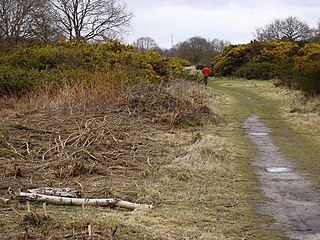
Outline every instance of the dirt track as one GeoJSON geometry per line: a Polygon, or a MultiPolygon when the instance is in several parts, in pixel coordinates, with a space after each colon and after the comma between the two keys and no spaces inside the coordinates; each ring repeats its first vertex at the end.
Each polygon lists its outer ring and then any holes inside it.
{"type": "Polygon", "coordinates": [[[272,216],[276,220],[275,227],[279,227],[283,229],[288,236],[293,239],[313,240],[320,239],[320,211],[319,198],[313,189],[311,183],[300,173],[295,169],[289,159],[285,158],[276,146],[272,143],[270,135],[270,129],[263,125],[257,115],[252,115],[246,119],[243,127],[246,131],[247,136],[253,141],[257,154],[257,156],[253,164],[256,168],[257,174],[261,182],[261,189],[264,194],[273,200],[257,204],[258,211],[264,214],[272,216]]]}

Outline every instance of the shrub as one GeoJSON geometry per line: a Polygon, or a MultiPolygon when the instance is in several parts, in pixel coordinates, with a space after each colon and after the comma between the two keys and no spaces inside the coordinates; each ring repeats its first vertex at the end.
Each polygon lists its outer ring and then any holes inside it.
{"type": "Polygon", "coordinates": [[[20,96],[24,93],[31,89],[41,81],[41,75],[38,71],[34,70],[27,70],[19,68],[14,68],[10,66],[0,65],[0,95],[20,96]]]}
{"type": "Polygon", "coordinates": [[[269,63],[265,62],[261,63],[257,63],[251,62],[237,69],[233,74],[233,76],[238,77],[249,79],[258,79],[267,80],[273,78],[276,70],[276,65],[269,63]]]}
{"type": "Polygon", "coordinates": [[[299,51],[299,55],[301,56],[305,56],[309,54],[310,53],[320,51],[320,43],[308,43],[304,45],[299,51]]]}
{"type": "Polygon", "coordinates": [[[132,46],[123,44],[117,41],[106,42],[101,44],[86,44],[82,41],[76,42],[71,42],[59,41],[56,46],[34,47],[22,48],[18,49],[14,52],[0,55],[1,73],[1,94],[13,94],[19,96],[26,91],[31,90],[38,84],[42,84],[60,88],[84,82],[90,84],[95,81],[95,72],[109,75],[114,72],[122,85],[136,84],[138,82],[160,82],[168,79],[173,76],[182,76],[184,66],[190,65],[190,62],[177,58],[163,58],[156,52],[150,52],[144,53],[136,52],[132,46]]]}
{"type": "Polygon", "coordinates": [[[299,49],[299,45],[297,43],[289,42],[276,41],[270,43],[260,51],[260,54],[253,59],[256,62],[267,62],[275,64],[282,64],[289,61],[292,61],[293,59],[297,54],[299,49]]]}
{"type": "Polygon", "coordinates": [[[307,93],[309,93],[320,94],[320,51],[316,51],[310,53],[305,56],[300,57],[296,58],[296,62],[294,68],[294,75],[299,84],[300,88],[307,93]]]}
{"type": "Polygon", "coordinates": [[[202,70],[205,66],[201,64],[199,64],[196,66],[196,70],[202,70]]]}
{"type": "Polygon", "coordinates": [[[73,67],[74,68],[79,67],[83,67],[85,64],[85,60],[81,51],[76,49],[72,49],[63,47],[57,47],[48,46],[40,48],[22,48],[18,50],[12,54],[8,56],[7,60],[7,64],[11,66],[16,67],[28,69],[35,69],[40,71],[42,70],[55,68],[63,66],[73,67]]]}
{"type": "MultiPolygon", "coordinates": [[[[245,45],[227,46],[214,60],[211,66],[215,74],[219,76],[234,76],[247,78],[251,79],[255,78],[260,79],[268,79],[273,78],[286,79],[286,81],[293,78],[292,69],[294,65],[294,59],[299,54],[300,44],[289,42],[259,42],[255,41],[245,45]]],[[[312,45],[313,49],[316,45],[312,45]]]]}
{"type": "Polygon", "coordinates": [[[254,41],[250,43],[249,46],[251,57],[251,59],[253,59],[258,56],[260,55],[262,50],[267,48],[269,47],[271,43],[269,42],[264,42],[254,41]]]}
{"type": "Polygon", "coordinates": [[[232,73],[245,64],[250,61],[250,52],[249,45],[239,45],[235,46],[229,46],[225,48],[224,49],[214,60],[211,65],[211,68],[216,76],[230,76],[232,73]]]}

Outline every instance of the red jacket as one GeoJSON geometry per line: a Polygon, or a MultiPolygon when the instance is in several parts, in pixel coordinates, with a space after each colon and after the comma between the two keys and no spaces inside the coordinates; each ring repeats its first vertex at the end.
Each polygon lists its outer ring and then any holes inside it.
{"type": "Polygon", "coordinates": [[[204,67],[206,68],[203,68],[202,72],[205,77],[209,77],[210,75],[210,69],[208,67],[204,67]]]}

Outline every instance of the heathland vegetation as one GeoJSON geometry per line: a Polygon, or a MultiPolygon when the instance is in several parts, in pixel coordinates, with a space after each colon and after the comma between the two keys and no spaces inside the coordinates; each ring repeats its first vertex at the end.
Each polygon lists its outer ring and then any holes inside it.
{"type": "Polygon", "coordinates": [[[8,52],[3,52],[0,57],[0,92],[2,95],[19,96],[34,90],[46,89],[52,92],[67,87],[81,86],[89,91],[104,85],[116,90],[122,86],[129,86],[138,83],[145,82],[155,82],[159,83],[174,77],[180,77],[184,74],[183,68],[191,64],[186,60],[175,58],[163,58],[156,52],[150,52],[142,53],[135,51],[133,47],[129,45],[124,45],[117,41],[105,42],[101,44],[87,44],[82,41],[70,42],[60,41],[53,45],[17,48],[17,50],[8,52]]]}

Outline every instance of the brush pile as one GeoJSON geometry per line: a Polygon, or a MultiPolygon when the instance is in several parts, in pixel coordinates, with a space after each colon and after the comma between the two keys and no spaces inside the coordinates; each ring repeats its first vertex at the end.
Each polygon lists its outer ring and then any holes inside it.
{"type": "MultiPolygon", "coordinates": [[[[135,86],[122,92],[114,103],[106,106],[98,111],[90,109],[83,111],[58,112],[59,108],[54,113],[48,109],[45,113],[46,104],[52,105],[53,100],[44,102],[38,109],[26,106],[18,111],[12,109],[2,112],[0,143],[0,160],[3,167],[1,173],[1,196],[10,187],[23,189],[33,187],[49,186],[60,187],[77,187],[91,197],[119,197],[130,200],[136,200],[138,193],[137,188],[153,167],[172,160],[171,150],[179,144],[174,132],[197,126],[209,122],[215,123],[221,121],[221,116],[213,112],[205,103],[208,97],[200,86],[182,81],[174,81],[158,85],[147,84],[135,86]]],[[[80,104],[82,99],[77,99],[80,104]]],[[[29,102],[39,101],[35,99],[29,102]]]]}

